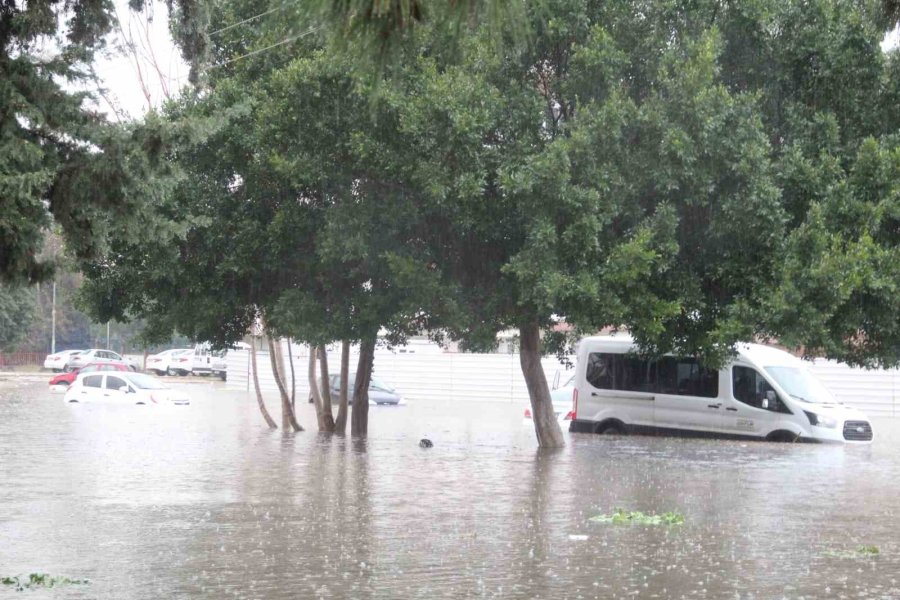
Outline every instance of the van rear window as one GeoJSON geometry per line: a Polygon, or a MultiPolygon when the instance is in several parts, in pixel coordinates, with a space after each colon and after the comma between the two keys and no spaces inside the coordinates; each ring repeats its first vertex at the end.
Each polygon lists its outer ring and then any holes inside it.
{"type": "Polygon", "coordinates": [[[664,357],[657,360],[647,360],[632,355],[605,353],[591,353],[588,358],[586,377],[587,381],[596,388],[601,389],[661,394],[708,397],[718,397],[718,371],[701,366],[695,359],[687,358],[664,357]]]}

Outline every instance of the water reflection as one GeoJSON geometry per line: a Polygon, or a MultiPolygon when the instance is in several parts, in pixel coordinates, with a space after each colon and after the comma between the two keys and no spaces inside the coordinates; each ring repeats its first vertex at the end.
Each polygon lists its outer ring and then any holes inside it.
{"type": "MultiPolygon", "coordinates": [[[[34,593],[33,597],[76,598],[577,598],[654,597],[663,598],[900,597],[900,522],[895,501],[900,495],[900,457],[895,450],[900,428],[892,421],[877,422],[879,438],[871,447],[787,445],[664,438],[573,435],[564,451],[538,450],[517,406],[412,403],[407,407],[372,407],[369,440],[307,432],[295,435],[264,429],[251,399],[208,385],[194,385],[193,405],[170,411],[147,411],[137,407],[66,406],[39,384],[0,389],[0,576],[39,571],[93,579],[93,585],[34,593]],[[687,517],[682,527],[612,526],[589,522],[589,517],[618,507],[653,513],[677,510],[687,517]],[[850,550],[859,544],[877,545],[881,554],[873,559],[842,557],[833,550],[850,550]],[[435,448],[418,448],[422,436],[434,439],[435,448]]],[[[303,405],[300,416],[303,425],[315,423],[311,409],[303,405]]]]}

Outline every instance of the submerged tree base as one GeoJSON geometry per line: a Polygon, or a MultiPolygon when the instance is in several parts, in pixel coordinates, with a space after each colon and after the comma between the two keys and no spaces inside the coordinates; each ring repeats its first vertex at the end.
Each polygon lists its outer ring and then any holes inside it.
{"type": "Polygon", "coordinates": [[[73,579],[63,576],[54,576],[44,573],[31,573],[27,576],[16,576],[0,578],[0,584],[8,586],[14,586],[16,591],[23,591],[27,589],[42,588],[52,588],[67,585],[85,585],[91,582],[87,579],[73,579]]]}

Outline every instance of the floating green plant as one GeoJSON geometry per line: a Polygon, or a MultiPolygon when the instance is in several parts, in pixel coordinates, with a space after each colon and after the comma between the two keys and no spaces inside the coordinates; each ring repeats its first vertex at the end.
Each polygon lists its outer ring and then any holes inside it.
{"type": "Polygon", "coordinates": [[[0,578],[0,584],[8,586],[14,586],[16,591],[23,591],[27,589],[38,588],[51,588],[66,585],[82,585],[90,583],[88,579],[73,579],[62,576],[54,576],[44,573],[31,573],[26,576],[20,576],[4,577],[0,578]]]}
{"type": "Polygon", "coordinates": [[[857,545],[854,549],[848,550],[828,550],[824,552],[824,555],[837,558],[853,559],[870,558],[878,556],[880,553],[879,547],[872,545],[857,545]]]}
{"type": "Polygon", "coordinates": [[[651,525],[655,526],[660,525],[682,525],[685,521],[684,516],[679,513],[671,511],[660,514],[647,514],[640,511],[630,511],[620,508],[616,508],[612,514],[603,514],[592,517],[589,520],[593,522],[612,524],[632,524],[651,525]]]}

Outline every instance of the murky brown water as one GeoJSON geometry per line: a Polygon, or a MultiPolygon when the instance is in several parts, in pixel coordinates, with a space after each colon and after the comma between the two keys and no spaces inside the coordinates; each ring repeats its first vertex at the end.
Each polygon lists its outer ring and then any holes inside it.
{"type": "MultiPolygon", "coordinates": [[[[66,406],[40,382],[14,384],[0,381],[0,577],[37,571],[91,579],[91,585],[17,593],[0,585],[0,597],[138,599],[183,598],[426,598],[900,598],[900,422],[875,420],[877,443],[864,447],[771,444],[665,438],[571,435],[565,451],[539,452],[518,408],[510,405],[417,403],[404,407],[371,407],[370,439],[364,443],[309,432],[288,436],[264,429],[252,399],[205,383],[192,385],[193,406],[154,411],[138,407],[66,406]],[[687,520],[681,527],[612,526],[589,522],[589,517],[617,507],[653,512],[680,511],[687,520]],[[875,559],[833,556],[862,544],[878,546],[880,553],[875,559]],[[416,443],[425,435],[436,445],[424,451],[416,443]]],[[[314,423],[309,405],[303,404],[301,423],[314,423]]]]}

